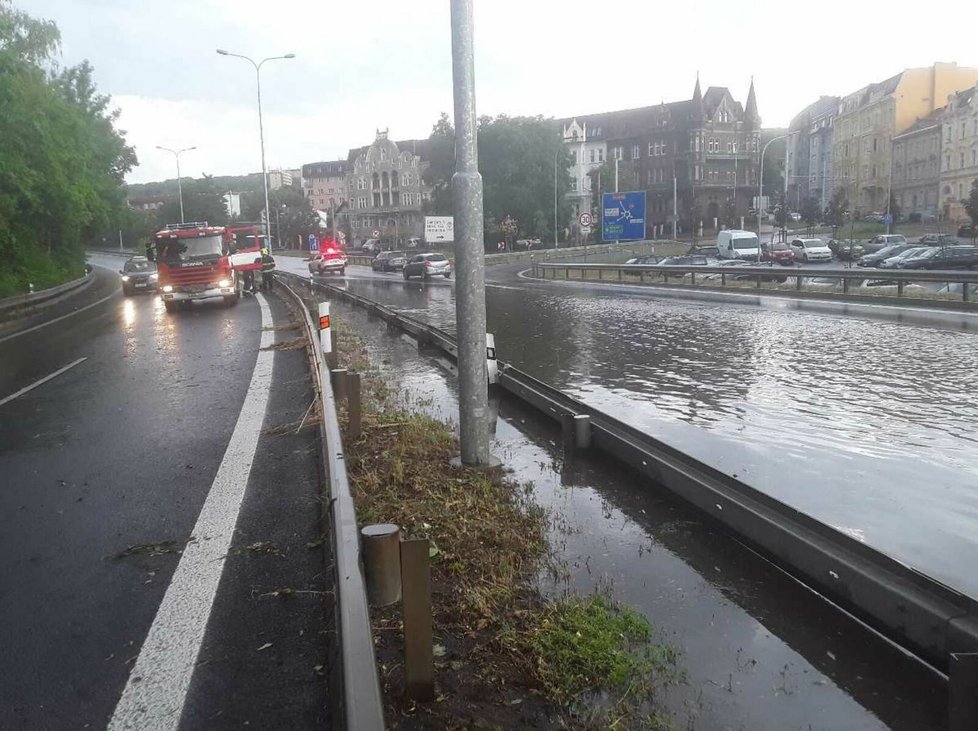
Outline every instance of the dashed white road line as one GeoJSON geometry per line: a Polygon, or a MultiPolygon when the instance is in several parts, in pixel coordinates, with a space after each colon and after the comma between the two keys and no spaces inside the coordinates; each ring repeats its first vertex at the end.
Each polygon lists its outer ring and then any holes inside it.
{"type": "Polygon", "coordinates": [[[87,360],[87,357],[81,357],[69,364],[21,389],[18,391],[0,400],[0,406],[1,406],[13,400],[61,374],[87,360]]]}
{"type": "MultiPolygon", "coordinates": [[[[259,350],[251,381],[232,436],[192,533],[110,721],[107,729],[173,730],[178,727],[252,467],[268,400],[272,378],[273,350],[259,350]]],[[[274,332],[267,330],[273,323],[269,306],[263,296],[258,294],[263,329],[260,347],[265,349],[274,342],[274,332]]]]}

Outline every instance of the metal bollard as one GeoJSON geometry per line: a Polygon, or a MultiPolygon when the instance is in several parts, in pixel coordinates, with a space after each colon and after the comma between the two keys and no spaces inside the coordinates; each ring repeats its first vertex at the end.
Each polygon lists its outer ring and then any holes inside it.
{"type": "Polygon", "coordinates": [[[364,569],[368,602],[371,607],[387,606],[396,602],[401,598],[400,533],[399,525],[391,524],[374,524],[365,526],[361,529],[364,569]]]}
{"type": "Polygon", "coordinates": [[[402,587],[406,693],[409,698],[418,701],[431,701],[434,697],[433,674],[433,622],[430,581],[429,544],[428,539],[410,539],[400,543],[401,563],[401,583],[402,587]]]}
{"type": "Polygon", "coordinates": [[[592,435],[590,416],[585,414],[578,414],[573,417],[574,435],[574,444],[577,449],[586,449],[590,448],[592,435]]]}
{"type": "Polygon", "coordinates": [[[348,426],[348,437],[352,440],[356,440],[360,438],[362,431],[362,414],[361,389],[362,381],[360,373],[349,373],[346,378],[347,384],[348,426]]]}

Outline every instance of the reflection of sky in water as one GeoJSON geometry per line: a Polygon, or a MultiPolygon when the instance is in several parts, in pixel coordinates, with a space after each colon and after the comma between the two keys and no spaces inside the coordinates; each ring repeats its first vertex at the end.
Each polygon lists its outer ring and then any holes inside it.
{"type": "MultiPolygon", "coordinates": [[[[885,321],[770,308],[635,297],[620,298],[488,287],[488,329],[495,333],[498,356],[594,406],[937,577],[978,596],[978,577],[972,569],[978,558],[978,406],[973,387],[978,369],[978,334],[885,321]]],[[[454,301],[450,287],[348,280],[352,290],[454,331],[454,301]]]]}

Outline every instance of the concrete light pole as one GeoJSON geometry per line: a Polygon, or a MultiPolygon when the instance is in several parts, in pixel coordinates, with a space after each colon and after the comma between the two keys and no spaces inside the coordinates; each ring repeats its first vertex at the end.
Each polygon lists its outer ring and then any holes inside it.
{"type": "Polygon", "coordinates": [[[555,249],[558,248],[558,204],[557,181],[557,161],[560,148],[556,148],[554,155],[554,239],[555,249]]]}
{"type": "MultiPolygon", "coordinates": [[[[758,222],[759,259],[760,257],[760,249],[761,225],[763,208],[762,204],[763,194],[763,166],[764,156],[768,147],[774,142],[786,139],[789,135],[782,135],[773,138],[766,143],[763,147],[760,155],[759,170],[758,197],[757,205],[758,209],[757,216],[758,222]]],[[[773,241],[773,230],[772,232],[772,243],[773,241]]]]}
{"type": "Polygon", "coordinates": [[[485,466],[490,464],[488,419],[488,382],[486,360],[486,314],[484,270],[483,183],[478,168],[477,128],[474,70],[474,33],[473,0],[451,0],[451,11],[456,173],[451,177],[456,230],[456,305],[461,463],[467,466],[485,466]]]}
{"type": "Polygon", "coordinates": [[[248,56],[232,53],[222,49],[215,49],[219,55],[241,58],[252,64],[256,73],[258,112],[261,150],[261,157],[265,206],[265,233],[269,240],[270,246],[270,211],[268,189],[268,181],[265,157],[261,98],[260,73],[261,66],[267,61],[283,59],[294,59],[296,54],[290,53],[280,56],[266,58],[257,63],[248,56]]]}
{"type": "Polygon", "coordinates": [[[160,150],[166,151],[171,153],[175,156],[176,162],[178,186],[178,193],[180,209],[180,217],[181,223],[185,223],[184,216],[184,209],[182,195],[182,189],[179,156],[181,153],[197,149],[195,146],[175,150],[160,146],[155,146],[160,150]]]}

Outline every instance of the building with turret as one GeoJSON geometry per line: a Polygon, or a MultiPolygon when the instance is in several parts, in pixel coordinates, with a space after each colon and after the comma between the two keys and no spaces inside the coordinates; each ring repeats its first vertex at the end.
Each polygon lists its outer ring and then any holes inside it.
{"type": "MultiPolygon", "coordinates": [[[[617,171],[618,190],[646,190],[647,238],[670,234],[675,190],[680,231],[703,224],[708,229],[718,225],[739,226],[741,217],[746,216],[757,188],[759,135],[761,126],[753,80],[744,103],[738,102],[727,87],[709,87],[703,94],[698,76],[691,99],[634,109],[578,116],[561,120],[563,141],[570,147],[572,188],[568,196],[574,207],[574,218],[594,205],[595,171],[617,171]]],[[[613,181],[601,180],[602,190],[615,190],[613,181]]]]}

